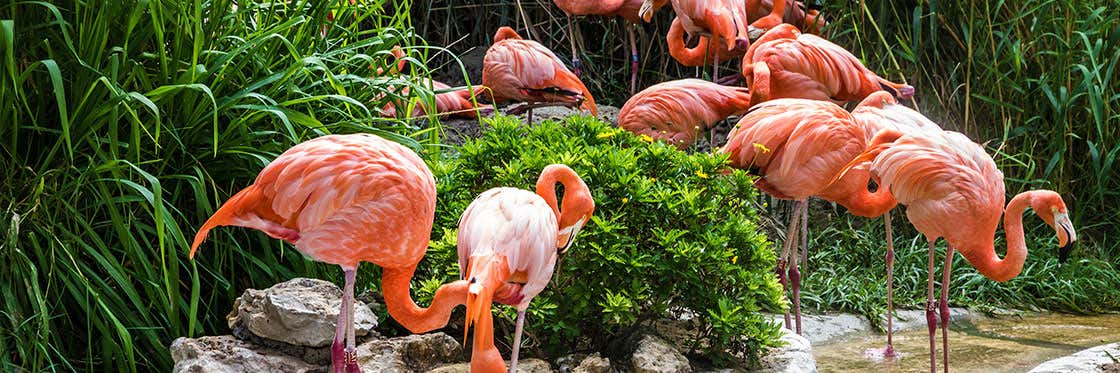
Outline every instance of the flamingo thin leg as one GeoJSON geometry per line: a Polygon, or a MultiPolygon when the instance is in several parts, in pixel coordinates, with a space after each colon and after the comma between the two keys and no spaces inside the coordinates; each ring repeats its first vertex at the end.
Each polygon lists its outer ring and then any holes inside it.
{"type": "Polygon", "coordinates": [[[344,272],[345,282],[343,294],[342,305],[345,309],[347,330],[346,336],[345,363],[345,368],[347,373],[356,373],[361,371],[357,361],[356,346],[354,323],[354,292],[356,273],[356,268],[353,269],[349,269],[344,272]]]}
{"type": "MultiPolygon", "coordinates": [[[[799,247],[796,235],[794,238],[794,249],[791,254],[792,260],[792,265],[790,266],[789,273],[793,296],[793,304],[795,319],[795,330],[797,334],[801,335],[802,331],[800,303],[800,286],[801,274],[799,268],[799,259],[801,258],[799,250],[804,251],[805,247],[799,247]]],[[[804,237],[805,227],[807,223],[807,216],[808,200],[806,199],[799,202],[800,218],[795,214],[795,219],[800,219],[802,224],[802,237],[804,237]]]]}
{"type": "Polygon", "coordinates": [[[336,334],[331,347],[331,351],[332,371],[336,373],[345,372],[345,361],[346,357],[345,352],[345,341],[347,330],[346,323],[348,319],[347,315],[346,298],[344,294],[339,307],[339,316],[336,325],[336,334]]]}
{"type": "Polygon", "coordinates": [[[949,373],[949,356],[948,333],[948,329],[950,318],[949,309],[947,301],[952,262],[954,254],[954,248],[951,246],[947,246],[945,263],[943,269],[940,300],[939,304],[941,320],[941,324],[943,343],[943,360],[942,364],[944,368],[944,373],[949,373]]]}
{"type": "MultiPolygon", "coordinates": [[[[797,219],[798,205],[795,201],[790,213],[791,219],[787,227],[786,238],[783,244],[782,251],[777,264],[777,269],[779,280],[783,288],[784,295],[788,289],[787,275],[789,259],[791,255],[792,246],[796,240],[794,238],[797,231],[797,223],[800,221],[797,219]]],[[[793,330],[792,324],[789,310],[784,313],[785,328],[793,330]]]]}
{"type": "Polygon", "coordinates": [[[630,94],[634,95],[636,91],[639,65],[639,58],[634,28],[628,21],[624,21],[625,27],[627,28],[631,51],[631,66],[632,70],[630,94]]]}
{"type": "Polygon", "coordinates": [[[891,220],[891,214],[889,210],[884,216],[884,222],[886,229],[887,251],[886,255],[887,275],[887,345],[884,351],[884,357],[892,357],[896,356],[893,346],[893,326],[892,322],[893,318],[893,273],[894,255],[892,231],[891,220]]]}
{"type": "Polygon", "coordinates": [[[578,79],[581,74],[581,68],[580,59],[579,59],[576,45],[577,45],[575,37],[576,31],[573,25],[572,19],[571,15],[568,15],[568,22],[570,38],[571,51],[572,55],[573,72],[578,79]]]}
{"type": "Polygon", "coordinates": [[[514,339],[511,355],[509,373],[516,373],[517,363],[518,363],[519,351],[524,322],[527,313],[523,310],[519,310],[516,321],[514,339]]]}
{"type": "Polygon", "coordinates": [[[937,320],[936,307],[934,299],[934,259],[935,255],[934,242],[930,240],[929,247],[927,286],[927,297],[926,312],[927,326],[929,334],[929,345],[930,373],[936,372],[936,363],[935,359],[936,351],[936,344],[935,340],[937,327],[937,320]]]}

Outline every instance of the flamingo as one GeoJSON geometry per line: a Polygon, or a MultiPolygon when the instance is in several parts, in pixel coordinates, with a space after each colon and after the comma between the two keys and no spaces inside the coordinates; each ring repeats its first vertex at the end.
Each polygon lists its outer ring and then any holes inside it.
{"type": "Polygon", "coordinates": [[[332,363],[335,372],[358,372],[353,323],[353,298],[356,270],[361,261],[371,262],[382,267],[382,288],[387,309],[394,319],[416,334],[445,326],[455,305],[466,303],[468,287],[466,280],[443,285],[436,292],[429,308],[421,308],[411,300],[409,284],[417,264],[426,252],[434,217],[436,193],[434,176],[417,154],[401,145],[370,134],[324,136],[298,144],[285,152],[263,169],[253,184],[234,195],[201,226],[191,246],[191,259],[211,230],[219,226],[238,226],[256,229],[293,244],[300,252],[318,261],[342,266],[345,283],[335,338],[331,348],[332,363]]]}
{"type": "Polygon", "coordinates": [[[552,0],[556,5],[566,13],[568,20],[569,38],[571,47],[573,71],[578,78],[581,65],[578,55],[576,37],[578,26],[573,24],[572,20],[573,16],[587,16],[622,17],[628,22],[626,27],[630,46],[630,59],[632,72],[630,94],[636,92],[639,58],[636,40],[633,27],[642,21],[638,13],[644,0],[552,0]]]}
{"type": "Polygon", "coordinates": [[[791,24],[806,33],[821,34],[826,23],[820,16],[819,7],[813,2],[806,3],[802,1],[788,0],[781,0],[776,7],[775,0],[746,0],[747,19],[752,23],[748,27],[748,33],[751,40],[757,39],[768,30],[782,23],[791,24]],[[778,6],[785,7],[778,10],[778,6]],[[778,21],[774,22],[776,16],[778,21]]]}
{"type": "Polygon", "coordinates": [[[558,257],[569,249],[578,233],[593,213],[594,203],[590,192],[583,180],[569,166],[554,164],[544,168],[536,184],[536,193],[509,187],[494,188],[484,192],[467,207],[459,223],[458,248],[460,268],[467,268],[464,279],[470,279],[467,297],[466,330],[475,325],[471,370],[478,372],[498,372],[504,368],[504,363],[493,342],[492,316],[490,310],[492,301],[514,306],[518,309],[509,372],[516,372],[521,337],[527,308],[532,300],[548,283],[557,265],[558,257]],[[562,206],[557,205],[556,183],[562,184],[564,192],[562,206]]]}
{"type": "MultiPolygon", "coordinates": [[[[883,188],[871,193],[867,188],[870,173],[854,171],[833,183],[834,178],[847,163],[865,150],[869,140],[862,123],[855,120],[849,112],[831,102],[803,99],[778,99],[753,106],[728,135],[728,143],[719,151],[730,155],[730,165],[760,176],[755,185],[764,192],[777,198],[796,201],[777,269],[779,280],[786,289],[786,267],[788,262],[788,277],[796,323],[795,330],[801,334],[799,254],[796,236],[799,224],[803,251],[807,251],[807,200],[811,195],[840,204],[856,216],[871,217],[882,216],[897,204],[883,188]]],[[[785,318],[786,328],[790,327],[790,318],[787,312],[785,318]]]]}
{"type": "MultiPolygon", "coordinates": [[[[747,49],[749,42],[747,38],[746,12],[742,0],[671,0],[672,6],[684,31],[690,35],[708,37],[708,49],[712,49],[712,44],[722,42],[726,50],[730,51],[741,52],[747,49]]],[[[647,22],[651,21],[654,10],[670,2],[670,0],[644,0],[639,15],[647,22]]],[[[713,81],[718,80],[719,53],[713,53],[713,81]]]]}
{"type": "Polygon", "coordinates": [[[1017,276],[1022,270],[1027,253],[1022,222],[1022,214],[1028,207],[1056,231],[1059,247],[1059,260],[1064,261],[1076,239],[1076,233],[1069,218],[1067,207],[1059,194],[1049,190],[1030,190],[1014,196],[1004,210],[1005,194],[1003,175],[983,148],[961,133],[951,131],[917,134],[909,134],[889,129],[879,132],[865,152],[852,160],[844,169],[863,164],[881,180],[882,189],[888,189],[902,205],[907,205],[907,219],[927,239],[929,246],[926,315],[930,344],[930,372],[936,371],[936,333],[939,307],[943,342],[943,363],[945,372],[949,371],[948,331],[949,313],[947,298],[953,255],[956,250],[982,275],[997,282],[1007,281],[1017,276]],[[942,274],[940,301],[934,301],[934,278],[935,242],[944,237],[947,246],[942,274]],[[1001,260],[995,250],[994,238],[1002,213],[1007,245],[1005,255],[1001,260]]]}
{"type": "Polygon", "coordinates": [[[854,56],[843,48],[815,35],[801,33],[794,25],[782,24],[771,29],[750,46],[743,59],[742,73],[759,102],[775,98],[802,98],[843,102],[862,100],[875,91],[886,90],[903,99],[912,97],[915,89],[909,85],[894,83],[880,77],[868,69],[854,56]]]}
{"type": "Polygon", "coordinates": [[[667,142],[682,150],[694,142],[698,132],[731,115],[741,115],[751,107],[751,95],[747,88],[725,86],[697,79],[684,79],[661,83],[650,87],[631,97],[620,110],[618,123],[619,127],[638,134],[644,134],[667,142]]]}
{"type": "Polygon", "coordinates": [[[592,96],[580,79],[567,69],[555,54],[537,42],[523,39],[511,28],[504,26],[498,29],[494,37],[494,42],[486,52],[483,63],[482,85],[488,88],[495,104],[507,101],[520,101],[528,103],[509,112],[518,113],[529,110],[528,123],[532,123],[532,108],[560,104],[571,107],[580,107],[590,111],[593,115],[597,115],[597,109],[592,96]]]}
{"type": "MultiPolygon", "coordinates": [[[[450,86],[444,83],[427,78],[422,78],[421,85],[432,87],[433,91],[441,92],[434,95],[433,100],[436,109],[434,114],[448,116],[455,116],[469,118],[476,118],[479,112],[487,115],[494,110],[491,106],[482,104],[476,105],[474,98],[482,88],[478,86],[475,90],[463,89],[452,90],[450,86]]],[[[395,46],[390,50],[395,62],[388,66],[388,71],[381,67],[376,68],[375,77],[387,74],[398,74],[406,68],[407,64],[404,51],[399,46],[395,46]]],[[[412,118],[426,115],[428,111],[426,101],[421,100],[411,113],[412,118]]],[[[382,108],[382,116],[387,117],[397,117],[396,103],[388,102],[382,108]]],[[[409,87],[403,87],[398,93],[404,96],[409,95],[409,87]]]]}
{"type": "MultiPolygon", "coordinates": [[[[851,112],[853,119],[863,127],[869,143],[878,132],[887,129],[908,133],[918,134],[929,131],[940,132],[941,128],[920,113],[899,103],[893,95],[885,91],[878,91],[868,96],[851,112]]],[[[897,356],[893,346],[893,271],[894,255],[892,230],[890,210],[883,214],[886,233],[887,249],[885,259],[887,270],[887,346],[882,350],[871,351],[886,357],[892,357],[897,356]]],[[[849,170],[857,177],[846,177],[840,180],[854,180],[847,183],[847,188],[866,188],[866,182],[870,177],[870,172],[863,168],[849,170]],[[863,180],[863,185],[858,184],[857,180],[863,180]]],[[[858,216],[868,217],[875,212],[862,213],[854,209],[852,213],[858,216]]],[[[841,183],[837,183],[831,188],[838,188],[841,183]]]]}

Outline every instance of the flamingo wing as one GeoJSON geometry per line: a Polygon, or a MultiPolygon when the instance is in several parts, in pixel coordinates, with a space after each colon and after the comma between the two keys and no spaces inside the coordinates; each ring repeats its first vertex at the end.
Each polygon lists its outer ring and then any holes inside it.
{"type": "Polygon", "coordinates": [[[750,92],[746,88],[724,86],[714,83],[696,79],[684,79],[657,84],[644,90],[626,102],[619,113],[619,127],[638,134],[645,134],[682,148],[689,146],[695,141],[698,131],[709,128],[712,124],[731,115],[745,112],[750,106],[750,92]]]}
{"type": "Polygon", "coordinates": [[[505,39],[493,44],[484,56],[483,77],[483,85],[491,88],[496,101],[514,100],[519,101],[552,102],[565,102],[574,103],[584,100],[584,107],[597,115],[597,110],[592,96],[582,81],[571,72],[552,51],[534,41],[519,39],[505,39]]]}
{"type": "Polygon", "coordinates": [[[548,284],[554,270],[557,254],[558,225],[555,214],[544,199],[532,192],[514,188],[493,188],[483,193],[468,206],[459,222],[458,244],[460,269],[466,269],[469,257],[494,253],[505,256],[510,268],[510,281],[520,286],[521,301],[518,305],[521,310],[548,284]]]}

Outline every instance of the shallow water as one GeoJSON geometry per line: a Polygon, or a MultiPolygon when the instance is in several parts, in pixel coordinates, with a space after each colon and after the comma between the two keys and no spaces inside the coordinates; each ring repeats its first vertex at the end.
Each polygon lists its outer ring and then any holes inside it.
{"type": "MultiPolygon", "coordinates": [[[[1020,318],[1008,317],[950,324],[950,365],[953,372],[1024,372],[1048,360],[1067,355],[1092,346],[1120,341],[1120,315],[1080,316],[1047,314],[1020,318]]],[[[854,336],[812,347],[820,372],[929,372],[928,331],[923,327],[894,333],[894,346],[901,356],[886,361],[865,353],[868,349],[882,348],[885,344],[885,334],[854,336]]],[[[938,354],[936,363],[941,370],[941,333],[940,328],[937,333],[938,354]]]]}

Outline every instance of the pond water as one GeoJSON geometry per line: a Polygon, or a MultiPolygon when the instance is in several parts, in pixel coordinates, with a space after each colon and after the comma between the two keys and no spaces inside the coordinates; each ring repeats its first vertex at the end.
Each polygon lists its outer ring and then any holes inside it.
{"type": "MultiPolygon", "coordinates": [[[[1021,318],[1007,317],[954,323],[950,325],[950,365],[953,372],[1025,372],[1043,362],[1093,346],[1120,341],[1120,315],[1081,316],[1048,314],[1021,318]]],[[[894,333],[894,346],[902,356],[887,360],[877,359],[864,353],[869,349],[882,348],[885,343],[885,335],[878,334],[853,336],[812,347],[820,372],[929,372],[928,333],[924,327],[894,333]]],[[[938,354],[936,360],[941,371],[941,329],[937,333],[938,354]]]]}

